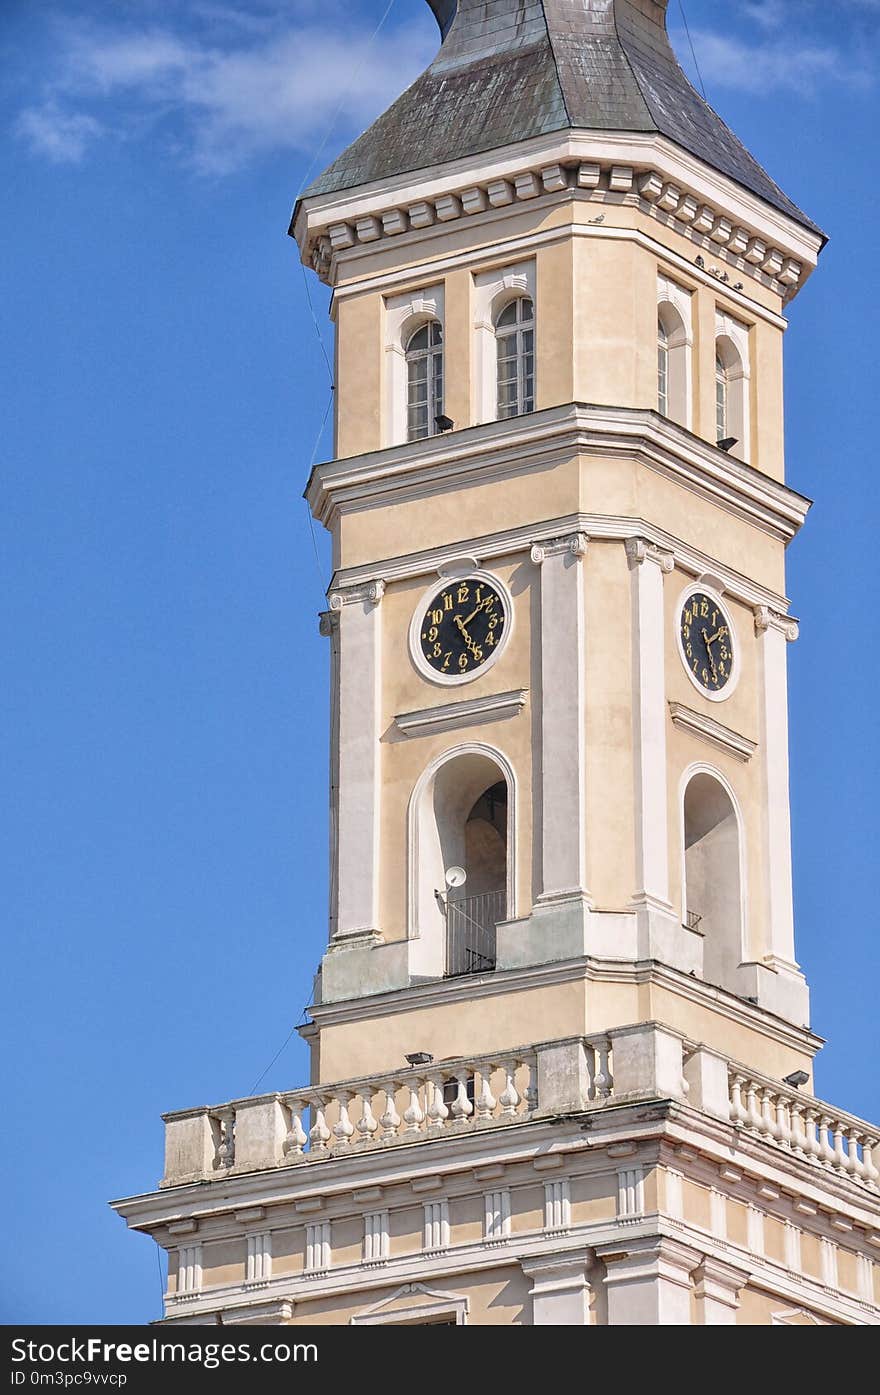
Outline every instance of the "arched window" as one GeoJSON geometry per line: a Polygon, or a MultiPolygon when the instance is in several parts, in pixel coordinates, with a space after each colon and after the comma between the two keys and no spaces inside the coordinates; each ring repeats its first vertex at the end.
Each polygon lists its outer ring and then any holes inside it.
{"type": "Polygon", "coordinates": [[[664,416],[669,416],[669,336],[662,316],[658,316],[658,410],[664,416]]]}
{"type": "Polygon", "coordinates": [[[497,352],[497,413],[499,420],[534,411],[535,399],[534,386],[534,305],[530,297],[520,296],[509,303],[498,315],[495,321],[497,352]]]}
{"type": "Polygon", "coordinates": [[[406,346],[407,384],[407,437],[409,441],[421,440],[437,432],[436,418],[443,414],[443,363],[442,328],[437,321],[432,320],[423,325],[410,336],[406,346]]]}
{"type": "Polygon", "coordinates": [[[449,754],[426,772],[413,794],[410,815],[410,914],[411,962],[416,975],[434,977],[489,972],[496,966],[496,927],[512,913],[510,898],[512,883],[513,802],[512,775],[502,765],[503,758],[482,747],[465,747],[449,754]],[[463,881],[458,872],[447,880],[449,869],[463,869],[463,881]]]}
{"type": "Polygon", "coordinates": [[[716,345],[715,370],[715,402],[716,438],[719,443],[730,436],[729,408],[729,384],[727,367],[719,350],[716,345]]]}
{"type": "Polygon", "coordinates": [[[690,425],[690,341],[688,329],[679,308],[668,300],[664,300],[659,304],[657,319],[658,353],[657,408],[662,415],[686,427],[690,425]]]}
{"type": "Polygon", "coordinates": [[[721,781],[710,773],[700,771],[691,777],[684,794],[684,919],[687,926],[703,935],[703,976],[709,982],[737,992],[738,969],[743,960],[743,908],[740,831],[737,813],[730,795],[721,781]]]}
{"type": "MultiPolygon", "coordinates": [[[[715,343],[715,415],[716,441],[734,438],[736,444],[729,449],[742,460],[749,460],[749,431],[748,370],[741,349],[730,333],[722,333],[717,336],[715,343]]],[[[747,354],[747,339],[742,339],[743,348],[747,354]]]]}

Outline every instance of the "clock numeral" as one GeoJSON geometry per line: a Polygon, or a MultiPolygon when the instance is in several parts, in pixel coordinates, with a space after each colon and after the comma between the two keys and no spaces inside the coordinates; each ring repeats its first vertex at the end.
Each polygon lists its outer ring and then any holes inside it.
{"type": "Polygon", "coordinates": [[[467,583],[463,582],[458,586],[457,599],[459,604],[467,603],[469,596],[469,588],[467,583]]]}
{"type": "Polygon", "coordinates": [[[495,637],[491,627],[490,628],[486,637],[485,643],[491,647],[495,645],[495,637]]]}
{"type": "Polygon", "coordinates": [[[437,642],[433,646],[432,654],[435,659],[441,657],[442,651],[442,646],[437,642]]]}
{"type": "Polygon", "coordinates": [[[451,593],[443,593],[444,610],[451,611],[453,608],[453,599],[451,593]]]}
{"type": "Polygon", "coordinates": [[[433,609],[430,613],[431,622],[433,626],[438,626],[442,623],[443,617],[443,610],[439,609],[433,609]]]}
{"type": "Polygon", "coordinates": [[[466,653],[462,653],[459,658],[458,665],[460,670],[463,671],[467,669],[468,665],[468,656],[466,653]]]}
{"type": "Polygon", "coordinates": [[[445,653],[444,657],[444,661],[441,667],[441,672],[445,672],[448,671],[450,662],[452,655],[451,651],[445,653]]]}

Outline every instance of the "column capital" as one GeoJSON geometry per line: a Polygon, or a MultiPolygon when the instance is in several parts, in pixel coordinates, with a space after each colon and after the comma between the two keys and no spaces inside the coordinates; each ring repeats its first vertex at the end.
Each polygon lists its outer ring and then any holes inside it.
{"type": "Polygon", "coordinates": [[[579,560],[585,556],[588,548],[589,540],[585,533],[578,532],[554,539],[543,540],[532,545],[531,550],[531,561],[537,565],[541,565],[547,558],[564,554],[568,554],[579,560]]]}
{"type": "Polygon", "coordinates": [[[319,632],[322,637],[327,638],[331,638],[336,632],[338,628],[338,612],[330,610],[320,612],[318,617],[319,623],[319,632]]]}
{"type": "Polygon", "coordinates": [[[593,1263],[593,1254],[588,1248],[554,1253],[522,1257],[520,1263],[523,1273],[533,1280],[533,1292],[540,1287],[555,1289],[568,1286],[572,1281],[582,1281],[587,1271],[593,1263]]]}
{"type": "Polygon", "coordinates": [[[799,626],[797,620],[793,617],[781,614],[766,606],[760,605],[754,608],[754,621],[756,634],[760,636],[769,630],[773,629],[782,633],[787,641],[792,642],[798,638],[799,632],[799,626]]]}
{"type": "Polygon", "coordinates": [[[726,1303],[734,1309],[737,1305],[739,1292],[748,1282],[751,1276],[749,1271],[720,1260],[705,1254],[694,1271],[697,1298],[710,1297],[717,1301],[726,1303]]]}
{"type": "Polygon", "coordinates": [[[384,579],[378,578],[357,586],[338,588],[330,592],[328,598],[328,603],[332,612],[340,612],[346,605],[366,602],[376,607],[381,601],[385,593],[386,585],[384,579]]]}
{"type": "Polygon", "coordinates": [[[703,1258],[700,1252],[669,1237],[657,1235],[631,1241],[614,1241],[596,1247],[595,1254],[606,1266],[606,1287],[619,1283],[626,1284],[637,1278],[651,1278],[659,1276],[684,1288],[690,1289],[690,1275],[703,1258]]]}
{"type": "Polygon", "coordinates": [[[657,565],[663,574],[667,574],[672,572],[674,568],[674,554],[657,546],[644,538],[634,537],[625,540],[625,548],[628,561],[631,568],[641,566],[645,561],[650,561],[657,565]]]}

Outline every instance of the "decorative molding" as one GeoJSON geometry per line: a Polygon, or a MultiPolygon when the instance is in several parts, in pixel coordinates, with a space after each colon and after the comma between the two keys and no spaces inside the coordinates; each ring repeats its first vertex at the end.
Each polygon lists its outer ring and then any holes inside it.
{"type": "Polygon", "coordinates": [[[742,762],[748,762],[756,752],[758,743],[744,736],[707,715],[698,712],[677,701],[669,701],[669,710],[673,724],[678,728],[705,741],[742,762]]]}
{"type": "Polygon", "coordinates": [[[540,565],[550,557],[568,554],[580,560],[587,554],[589,539],[585,534],[578,532],[568,536],[558,537],[533,544],[530,550],[531,561],[536,565],[540,565]]]}
{"type": "Polygon", "coordinates": [[[529,690],[520,689],[398,714],[393,718],[398,730],[407,737],[423,736],[463,726],[499,720],[517,715],[525,705],[529,690]]]}
{"type": "Polygon", "coordinates": [[[799,635],[799,622],[794,618],[777,612],[765,605],[760,605],[755,608],[755,632],[759,636],[771,628],[780,631],[788,642],[795,642],[799,635]]]}
{"type": "Polygon", "coordinates": [[[332,590],[327,598],[331,611],[337,612],[347,605],[367,602],[373,605],[378,605],[384,596],[386,585],[385,581],[380,578],[358,585],[332,590]]]}
{"type": "Polygon", "coordinates": [[[524,200],[584,201],[637,207],[728,264],[711,270],[721,283],[732,283],[730,268],[791,299],[814,267],[823,240],[666,140],[632,134],[598,140],[567,133],[563,138],[539,139],[514,154],[499,159],[496,151],[477,163],[477,182],[473,160],[449,164],[445,169],[352,191],[309,199],[300,204],[294,226],[304,259],[329,283],[336,281],[338,261],[359,255],[359,244],[372,244],[384,236],[420,235],[423,229],[465,217],[493,220],[508,215],[524,200]]]}
{"type": "Polygon", "coordinates": [[[456,1325],[466,1325],[470,1299],[466,1296],[428,1287],[422,1283],[406,1283],[392,1293],[351,1318],[351,1325],[395,1325],[401,1322],[430,1322],[447,1314],[454,1316],[456,1325]],[[409,1303],[401,1307],[402,1300],[419,1296],[422,1301],[416,1304],[409,1303]]]}
{"type": "MultiPolygon", "coordinates": [[[[788,542],[803,524],[811,502],[779,482],[652,410],[572,403],[501,421],[489,422],[411,444],[320,463],[313,468],[305,494],[315,517],[330,529],[339,510],[347,511],[405,500],[426,500],[442,489],[474,483],[505,482],[534,471],[537,451],[545,468],[579,454],[624,459],[656,471],[775,538],[788,542]]],[[[711,558],[700,553],[699,571],[718,568],[711,558]]],[[[475,538],[471,544],[486,561],[486,548],[475,538]]],[[[460,541],[449,553],[460,551],[460,541]]],[[[636,535],[648,535],[642,526],[636,535]]]]}
{"type": "Polygon", "coordinates": [[[675,559],[673,552],[663,550],[642,537],[633,537],[625,539],[625,550],[630,567],[640,566],[646,561],[654,562],[665,575],[674,571],[675,559]]]}

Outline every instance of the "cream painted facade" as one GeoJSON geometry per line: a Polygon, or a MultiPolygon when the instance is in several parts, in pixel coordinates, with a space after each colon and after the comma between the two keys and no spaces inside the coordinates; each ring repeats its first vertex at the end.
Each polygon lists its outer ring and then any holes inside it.
{"type": "Polygon", "coordinates": [[[795,958],[789,830],[786,647],[798,634],[785,592],[785,551],[810,506],[784,479],[782,380],[784,309],[817,260],[822,238],[662,137],[569,131],[426,171],[300,201],[293,227],[303,256],[332,286],[336,341],[336,457],[314,469],[306,498],[333,538],[334,574],[321,627],[332,648],[332,875],[329,940],[308,1028],[313,1076],[304,1089],[166,1116],[166,1174],[158,1191],[115,1204],[131,1226],[147,1231],[170,1253],[166,1322],[581,1324],[870,1324],[880,1322],[880,1214],[876,1131],[811,1096],[812,1061],[821,1040],[811,1031],[807,988],[795,958]],[[504,598],[506,623],[493,661],[450,684],[419,654],[422,615],[435,594],[481,580],[504,598]],[[493,891],[502,905],[470,973],[452,968],[446,871],[455,848],[472,882],[486,871],[467,843],[474,812],[493,788],[502,808],[493,891]],[[495,335],[500,311],[523,296],[534,305],[534,410],[497,420],[495,335]],[[443,327],[443,409],[454,429],[407,441],[407,342],[429,322],[443,327]],[[697,591],[721,612],[733,638],[732,676],[718,693],[693,678],[682,640],[682,611],[697,591]],[[724,362],[725,419],[737,443],[719,449],[719,362],[724,362]],[[658,326],[667,334],[666,398],[660,399],[658,326]]]}

